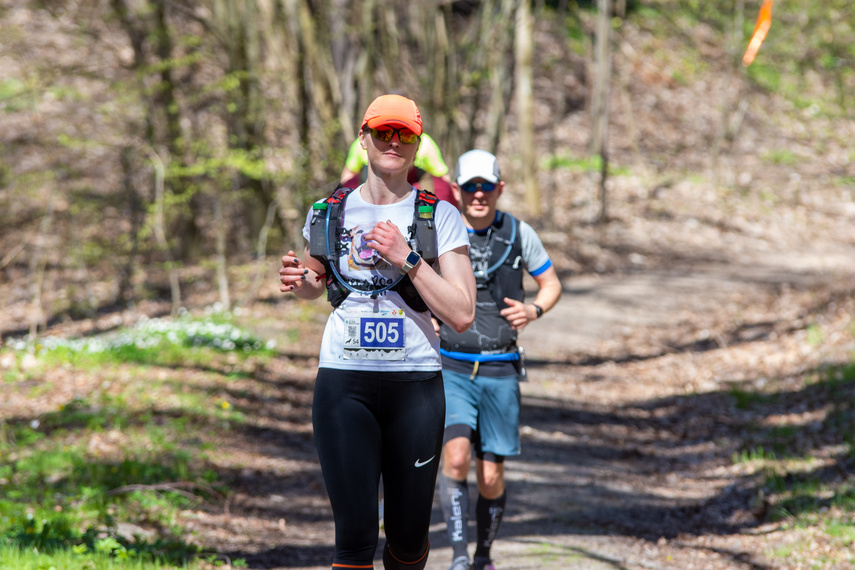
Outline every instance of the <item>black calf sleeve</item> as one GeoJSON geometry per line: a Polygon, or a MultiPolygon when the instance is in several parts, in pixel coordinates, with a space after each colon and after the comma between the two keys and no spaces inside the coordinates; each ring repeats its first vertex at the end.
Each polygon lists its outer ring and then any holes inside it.
{"type": "Polygon", "coordinates": [[[504,514],[505,507],[507,496],[507,490],[502,495],[495,499],[487,499],[479,494],[476,506],[477,532],[477,542],[474,556],[480,558],[490,558],[490,549],[495,538],[504,514]]]}
{"type": "Polygon", "coordinates": [[[469,509],[470,502],[467,482],[455,480],[440,473],[440,501],[447,526],[447,530],[453,551],[453,558],[467,556],[469,509]]]}

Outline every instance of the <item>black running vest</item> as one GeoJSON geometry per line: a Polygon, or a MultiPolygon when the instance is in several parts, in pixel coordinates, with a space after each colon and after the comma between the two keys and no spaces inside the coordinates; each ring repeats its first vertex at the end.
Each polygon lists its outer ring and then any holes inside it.
{"type": "MultiPolygon", "coordinates": [[[[379,289],[356,289],[342,280],[337,268],[333,264],[339,261],[341,254],[341,239],[344,205],[347,197],[353,189],[338,184],[328,199],[313,204],[313,214],[310,224],[310,255],[325,265],[327,297],[333,307],[338,307],[352,291],[369,294],[373,297],[390,289],[399,293],[408,306],[417,311],[423,312],[429,309],[407,275],[402,275],[392,286],[379,289]]],[[[437,241],[434,212],[438,198],[433,194],[424,190],[418,190],[415,203],[413,224],[408,227],[409,234],[408,241],[411,247],[422,256],[424,262],[431,264],[438,258],[437,241]]]]}
{"type": "Polygon", "coordinates": [[[458,333],[442,322],[440,329],[441,347],[446,350],[455,352],[492,354],[516,351],[517,333],[499,312],[506,307],[504,297],[524,301],[522,245],[519,229],[519,223],[512,215],[498,211],[496,219],[485,234],[470,233],[470,243],[469,254],[476,277],[477,291],[475,322],[466,332],[458,333]]]}

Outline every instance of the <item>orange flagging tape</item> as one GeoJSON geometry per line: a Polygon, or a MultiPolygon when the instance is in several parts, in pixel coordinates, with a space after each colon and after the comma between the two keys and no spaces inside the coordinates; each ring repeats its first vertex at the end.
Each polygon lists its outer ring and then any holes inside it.
{"type": "Polygon", "coordinates": [[[746,67],[752,63],[771,25],[773,0],[764,0],[759,13],[755,28],[743,58],[743,63],[746,67]]]}

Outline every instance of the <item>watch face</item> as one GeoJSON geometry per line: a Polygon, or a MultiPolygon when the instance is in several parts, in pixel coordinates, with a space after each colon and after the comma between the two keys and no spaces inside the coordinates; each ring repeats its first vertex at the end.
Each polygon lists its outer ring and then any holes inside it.
{"type": "Polygon", "coordinates": [[[410,265],[416,265],[421,258],[417,252],[411,251],[408,255],[406,259],[406,262],[410,265]]]}

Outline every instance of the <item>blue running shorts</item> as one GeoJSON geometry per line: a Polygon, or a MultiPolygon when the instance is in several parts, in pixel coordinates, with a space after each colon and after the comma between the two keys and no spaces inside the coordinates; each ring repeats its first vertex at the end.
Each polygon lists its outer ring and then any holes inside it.
{"type": "Polygon", "coordinates": [[[494,377],[478,375],[472,380],[469,375],[451,371],[445,369],[443,375],[446,403],[446,412],[445,427],[461,424],[466,425],[478,434],[479,440],[475,442],[481,452],[494,454],[500,456],[520,455],[519,419],[521,396],[517,375],[494,377]]]}

